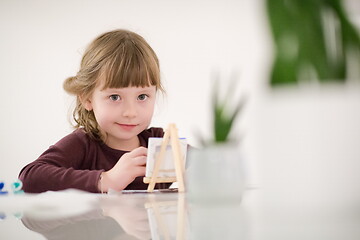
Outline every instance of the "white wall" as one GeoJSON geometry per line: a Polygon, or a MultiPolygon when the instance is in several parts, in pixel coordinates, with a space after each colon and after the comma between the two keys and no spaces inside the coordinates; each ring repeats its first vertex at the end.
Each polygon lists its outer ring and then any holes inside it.
{"type": "MultiPolygon", "coordinates": [[[[99,34],[115,28],[126,28],[137,32],[147,40],[157,53],[160,59],[162,76],[167,92],[164,102],[160,102],[152,125],[165,127],[169,122],[176,122],[180,131],[180,135],[188,138],[191,144],[196,145],[194,131],[200,129],[206,136],[209,126],[209,97],[211,74],[215,71],[219,71],[225,81],[234,72],[238,73],[240,81],[239,88],[250,96],[256,83],[264,76],[263,64],[268,55],[266,45],[266,32],[263,22],[262,1],[235,0],[215,1],[199,0],[195,1],[185,0],[178,1],[158,0],[107,0],[103,1],[73,0],[58,1],[40,0],[23,1],[19,0],[1,0],[0,5],[0,69],[1,73],[0,104],[1,111],[0,138],[0,179],[10,180],[15,178],[22,167],[35,159],[52,144],[71,131],[68,121],[68,112],[73,100],[62,89],[63,79],[76,74],[84,47],[99,34]]],[[[241,121],[247,119],[244,111],[241,121]]],[[[248,105],[252,104],[250,97],[248,105]]]]}

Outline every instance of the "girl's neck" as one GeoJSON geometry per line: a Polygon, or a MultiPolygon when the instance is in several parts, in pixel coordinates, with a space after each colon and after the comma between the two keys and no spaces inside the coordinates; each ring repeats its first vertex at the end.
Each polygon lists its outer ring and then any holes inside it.
{"type": "Polygon", "coordinates": [[[124,151],[131,151],[135,149],[136,148],[140,147],[140,141],[138,137],[139,136],[137,136],[133,138],[128,140],[119,141],[115,141],[107,138],[104,142],[107,145],[111,148],[124,151]]]}

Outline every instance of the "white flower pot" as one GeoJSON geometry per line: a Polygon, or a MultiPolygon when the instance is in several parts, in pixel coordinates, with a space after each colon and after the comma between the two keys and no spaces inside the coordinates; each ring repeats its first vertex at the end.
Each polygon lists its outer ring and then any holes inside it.
{"type": "Polygon", "coordinates": [[[216,203],[220,202],[233,203],[240,203],[244,191],[245,183],[243,159],[237,146],[233,144],[219,144],[210,146],[203,149],[190,149],[188,157],[188,166],[186,172],[186,186],[188,199],[193,202],[208,203],[216,203]]]}

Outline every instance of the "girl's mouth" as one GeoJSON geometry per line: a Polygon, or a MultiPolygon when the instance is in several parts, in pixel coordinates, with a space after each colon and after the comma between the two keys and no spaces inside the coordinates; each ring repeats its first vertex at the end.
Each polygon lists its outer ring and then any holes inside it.
{"type": "Polygon", "coordinates": [[[117,124],[123,129],[129,131],[136,127],[138,125],[134,124],[117,124]]]}

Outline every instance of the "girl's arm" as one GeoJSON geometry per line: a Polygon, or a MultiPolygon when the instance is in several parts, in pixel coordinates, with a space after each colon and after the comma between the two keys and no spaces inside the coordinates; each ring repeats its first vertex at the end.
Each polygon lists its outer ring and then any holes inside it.
{"type": "Polygon", "coordinates": [[[96,168],[94,167],[96,162],[99,162],[99,156],[89,142],[88,142],[85,134],[77,131],[65,137],[57,143],[44,152],[38,159],[24,167],[19,174],[19,178],[23,183],[23,189],[25,192],[36,193],[47,191],[54,191],[72,188],[78,189],[90,192],[99,192],[98,185],[100,174],[104,171],[102,167],[96,168]]]}

